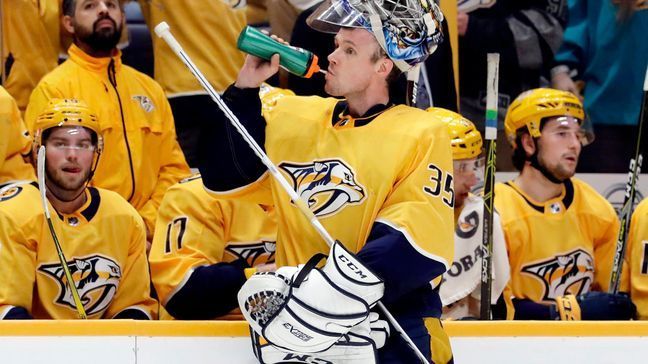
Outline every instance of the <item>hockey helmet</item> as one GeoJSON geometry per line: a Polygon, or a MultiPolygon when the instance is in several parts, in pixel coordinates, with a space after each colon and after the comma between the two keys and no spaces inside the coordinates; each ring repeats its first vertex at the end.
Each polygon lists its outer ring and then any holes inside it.
{"type": "Polygon", "coordinates": [[[482,139],[481,135],[472,122],[465,118],[461,115],[452,111],[436,107],[431,107],[426,110],[436,117],[440,121],[445,123],[451,139],[451,146],[454,160],[477,158],[482,152],[482,139]]]}
{"type": "Polygon", "coordinates": [[[326,0],[307,18],[307,23],[314,29],[327,33],[337,33],[341,27],[362,28],[373,33],[378,42],[389,57],[401,71],[406,72],[425,60],[443,40],[441,24],[444,18],[442,12],[433,0],[326,0]]]}
{"type": "Polygon", "coordinates": [[[84,101],[73,99],[58,99],[56,98],[51,100],[42,112],[38,116],[35,125],[33,148],[35,153],[44,142],[43,135],[47,130],[58,127],[68,127],[72,129],[81,127],[91,131],[94,137],[93,142],[96,142],[94,151],[95,155],[93,163],[93,170],[96,168],[99,157],[103,150],[103,139],[96,114],[92,111],[84,101]]]}
{"type": "Polygon", "coordinates": [[[505,128],[507,139],[514,149],[516,146],[515,140],[519,129],[526,127],[529,133],[532,137],[537,138],[541,136],[541,123],[545,118],[552,117],[572,117],[576,119],[581,127],[582,133],[580,137],[582,145],[588,145],[593,139],[593,134],[588,128],[585,122],[585,116],[582,103],[575,95],[570,92],[546,88],[536,88],[522,93],[512,102],[508,109],[505,119],[505,128]]]}

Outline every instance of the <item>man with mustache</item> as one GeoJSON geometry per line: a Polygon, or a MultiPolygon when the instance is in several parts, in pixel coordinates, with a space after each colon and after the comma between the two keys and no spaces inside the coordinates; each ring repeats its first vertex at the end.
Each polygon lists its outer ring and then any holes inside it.
{"type": "MultiPolygon", "coordinates": [[[[495,185],[495,207],[500,214],[508,251],[511,270],[510,288],[515,308],[515,319],[555,319],[568,320],[629,319],[634,316],[635,308],[626,294],[607,294],[619,223],[613,207],[589,185],[574,177],[582,147],[590,142],[583,126],[584,116],[582,104],[576,96],[568,92],[550,89],[539,88],[522,93],[509,107],[505,121],[506,135],[513,149],[512,162],[521,173],[513,180],[495,185]]],[[[622,279],[622,292],[628,289],[627,279],[622,279]]]]}
{"type": "Polygon", "coordinates": [[[93,185],[117,192],[134,206],[146,223],[148,240],[152,239],[157,209],[167,188],[190,174],[182,152],[177,142],[173,119],[168,102],[161,87],[149,77],[121,63],[121,52],[116,48],[125,22],[123,8],[118,0],[66,0],[62,2],[63,26],[75,39],[68,51],[69,59],[43,78],[31,95],[25,119],[28,129],[33,132],[36,117],[51,98],[73,97],[85,100],[98,114],[105,141],[106,156],[99,165],[92,181],[93,185]]]}
{"type": "MultiPolygon", "coordinates": [[[[145,253],[145,229],[141,217],[122,197],[111,191],[87,186],[103,151],[103,138],[96,115],[84,102],[73,99],[53,99],[36,120],[33,148],[34,155],[41,146],[45,146],[45,189],[51,215],[51,221],[87,317],[91,319],[156,319],[158,303],[149,295],[149,271],[145,253]]],[[[74,301],[44,214],[38,183],[23,180],[0,189],[0,272],[4,277],[0,283],[0,319],[78,319],[80,310],[74,301]]]]}

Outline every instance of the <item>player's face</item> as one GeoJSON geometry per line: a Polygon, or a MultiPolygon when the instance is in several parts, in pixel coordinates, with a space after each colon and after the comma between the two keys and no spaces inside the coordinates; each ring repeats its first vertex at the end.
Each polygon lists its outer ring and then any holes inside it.
{"type": "Polygon", "coordinates": [[[92,142],[91,133],[86,129],[82,127],[60,127],[53,130],[50,134],[45,143],[46,149],[46,169],[48,180],[48,187],[57,190],[56,196],[77,195],[84,188],[86,182],[90,176],[93,160],[95,148],[92,142]]]}
{"type": "Polygon", "coordinates": [[[455,208],[462,208],[469,193],[472,189],[483,177],[483,171],[484,157],[476,158],[456,160],[453,163],[454,188],[455,194],[455,208]]]}
{"type": "Polygon", "coordinates": [[[104,52],[113,50],[119,41],[124,21],[123,13],[118,0],[77,0],[74,17],[70,19],[74,30],[74,36],[81,43],[86,45],[95,51],[102,51],[104,52]]]}
{"type": "Polygon", "coordinates": [[[583,137],[583,132],[577,119],[570,117],[551,117],[545,124],[541,132],[541,136],[538,141],[538,161],[551,173],[557,178],[561,180],[574,176],[582,146],[581,141],[583,137]]]}
{"type": "Polygon", "coordinates": [[[342,28],[335,37],[335,44],[336,48],[328,57],[329,63],[328,72],[325,77],[325,91],[332,96],[343,96],[348,98],[355,95],[360,94],[366,90],[375,76],[377,66],[376,62],[372,58],[379,46],[372,34],[366,30],[355,28],[342,28]]]}

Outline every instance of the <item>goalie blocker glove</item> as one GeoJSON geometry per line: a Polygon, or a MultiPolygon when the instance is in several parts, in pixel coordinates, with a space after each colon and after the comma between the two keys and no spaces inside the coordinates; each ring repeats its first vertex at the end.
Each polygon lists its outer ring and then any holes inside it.
{"type": "Polygon", "coordinates": [[[254,331],[262,336],[271,344],[288,352],[313,353],[325,351],[335,344],[355,326],[369,318],[369,309],[379,301],[384,292],[384,282],[337,241],[331,248],[330,256],[322,269],[314,268],[325,255],[321,254],[314,255],[305,265],[298,267],[281,267],[276,272],[256,273],[243,285],[238,295],[239,305],[244,316],[254,331]]]}
{"type": "Polygon", "coordinates": [[[348,333],[343,335],[335,344],[325,351],[314,353],[304,353],[287,351],[267,343],[262,343],[259,335],[251,331],[254,352],[259,362],[264,364],[287,363],[351,364],[376,364],[377,360],[376,350],[383,347],[389,335],[389,326],[387,322],[379,319],[378,313],[371,312],[368,318],[352,328],[348,333]]]}
{"type": "Polygon", "coordinates": [[[556,300],[556,304],[551,306],[550,311],[551,318],[557,320],[627,320],[634,319],[636,315],[636,307],[632,302],[629,296],[624,293],[612,294],[601,292],[589,292],[578,296],[572,295],[559,296],[556,300]]]}

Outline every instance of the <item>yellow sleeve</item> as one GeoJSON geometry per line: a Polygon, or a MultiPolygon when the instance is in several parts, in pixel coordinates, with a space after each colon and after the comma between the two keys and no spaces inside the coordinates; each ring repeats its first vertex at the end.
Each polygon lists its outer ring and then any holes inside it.
{"type": "Polygon", "coordinates": [[[195,267],[217,263],[222,260],[225,247],[226,233],[224,229],[223,212],[213,199],[206,192],[202,191],[202,180],[191,181],[192,187],[185,184],[179,184],[172,187],[165,196],[160,206],[156,223],[156,229],[149,257],[152,277],[159,299],[164,306],[174,293],[179,290],[195,267]]]}
{"type": "Polygon", "coordinates": [[[144,313],[151,319],[157,319],[158,313],[157,309],[158,305],[157,301],[150,297],[150,281],[149,269],[146,254],[146,237],[143,222],[139,216],[133,214],[133,222],[130,226],[131,230],[127,260],[123,270],[123,277],[113,300],[106,312],[105,317],[111,318],[123,311],[129,309],[133,309],[138,310],[144,313]]]}
{"type": "Polygon", "coordinates": [[[184,155],[177,141],[173,117],[171,111],[168,101],[164,98],[160,98],[157,102],[157,105],[161,105],[163,109],[164,119],[167,125],[163,127],[164,137],[161,150],[151,152],[165,154],[161,160],[167,162],[160,168],[155,189],[150,198],[138,211],[143,218],[149,235],[154,235],[156,215],[162,199],[168,188],[191,174],[190,170],[185,160],[184,155]]]}
{"type": "MultiPolygon", "coordinates": [[[[600,211],[602,219],[592,229],[594,233],[598,232],[598,236],[593,236],[594,242],[594,259],[595,263],[594,278],[594,285],[591,290],[598,290],[603,292],[607,292],[609,286],[611,273],[615,254],[620,224],[617,216],[612,206],[606,203],[608,209],[600,211]]],[[[624,261],[623,273],[621,278],[620,291],[628,292],[629,286],[627,271],[627,266],[624,261]]]]}
{"type": "Polygon", "coordinates": [[[0,173],[0,184],[13,180],[35,180],[35,176],[33,167],[25,161],[23,155],[27,156],[30,152],[31,146],[31,139],[22,119],[15,100],[0,86],[0,136],[0,173]]]}
{"type": "Polygon", "coordinates": [[[399,181],[385,202],[378,216],[377,221],[385,223],[404,232],[409,242],[417,252],[426,257],[445,265],[446,269],[452,263],[454,252],[454,194],[452,170],[452,158],[449,137],[442,124],[431,121],[435,126],[433,131],[427,130],[428,137],[419,144],[419,150],[412,157],[399,181]]]}
{"type": "Polygon", "coordinates": [[[630,277],[630,294],[633,302],[637,308],[637,318],[641,320],[648,320],[648,199],[644,199],[635,210],[632,217],[631,222],[628,239],[628,246],[626,252],[626,260],[629,266],[627,270],[630,277]]]}
{"type": "Polygon", "coordinates": [[[3,277],[0,281],[0,320],[4,317],[12,307],[22,307],[32,314],[33,291],[35,282],[36,262],[36,244],[25,235],[23,229],[17,222],[13,221],[8,211],[0,208],[0,276],[3,277]]]}

